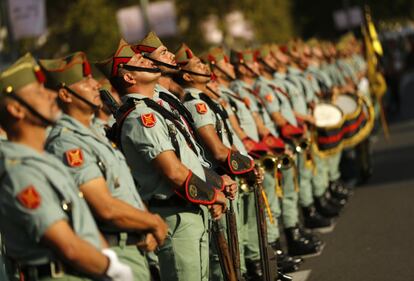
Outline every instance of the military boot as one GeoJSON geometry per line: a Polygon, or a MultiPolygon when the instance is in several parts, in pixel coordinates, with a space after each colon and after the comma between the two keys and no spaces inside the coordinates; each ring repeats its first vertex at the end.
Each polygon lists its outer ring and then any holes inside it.
{"type": "Polygon", "coordinates": [[[332,204],[328,200],[325,196],[325,194],[323,195],[318,197],[314,197],[314,205],[318,213],[324,216],[324,217],[331,218],[338,216],[340,211],[340,208],[337,207],[332,204]]]}
{"type": "Polygon", "coordinates": [[[339,178],[338,180],[332,181],[330,181],[329,185],[329,189],[332,195],[337,198],[340,199],[346,199],[351,195],[352,191],[344,185],[342,181],[339,178]]]}
{"type": "Polygon", "coordinates": [[[306,238],[311,241],[311,242],[317,246],[321,246],[323,243],[318,236],[311,231],[304,228],[298,225],[299,226],[297,226],[302,236],[306,238]]]}
{"type": "Polygon", "coordinates": [[[263,272],[261,266],[260,260],[253,260],[255,261],[250,260],[246,260],[246,267],[247,271],[246,276],[247,274],[247,280],[252,280],[250,281],[259,280],[257,281],[262,280],[263,276],[263,272]]]}
{"type": "Polygon", "coordinates": [[[304,220],[304,226],[307,228],[312,229],[319,228],[328,227],[331,225],[331,221],[329,218],[325,217],[318,213],[314,205],[312,203],[310,206],[306,207],[302,207],[302,212],[304,220]]]}
{"type": "Polygon", "coordinates": [[[278,270],[279,270],[283,273],[290,273],[298,270],[299,269],[299,265],[303,262],[303,259],[299,257],[295,258],[292,257],[285,253],[282,249],[280,242],[280,240],[278,239],[270,244],[275,253],[277,257],[278,270]]]}
{"type": "Polygon", "coordinates": [[[286,228],[285,231],[286,238],[288,247],[288,251],[289,255],[296,256],[300,256],[314,254],[318,252],[319,250],[319,246],[315,244],[310,240],[304,236],[302,234],[299,228],[300,227],[295,226],[295,227],[286,228]]]}

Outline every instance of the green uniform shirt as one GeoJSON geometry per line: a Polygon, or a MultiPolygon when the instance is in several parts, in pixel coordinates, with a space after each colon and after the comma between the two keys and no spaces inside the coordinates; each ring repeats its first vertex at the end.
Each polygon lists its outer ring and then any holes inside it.
{"type": "Polygon", "coordinates": [[[239,122],[240,126],[247,135],[250,138],[255,141],[259,141],[259,136],[257,128],[253,117],[245,102],[235,98],[231,97],[231,95],[241,98],[238,93],[224,86],[220,86],[221,94],[222,92],[224,98],[229,102],[232,110],[235,114],[239,122]]]}
{"type": "Polygon", "coordinates": [[[297,112],[301,114],[307,114],[308,110],[305,98],[300,92],[300,89],[293,82],[286,79],[286,75],[281,73],[276,72],[272,81],[282,88],[289,96],[290,98],[292,109],[297,112]]]}
{"type": "Polygon", "coordinates": [[[311,65],[307,68],[306,73],[309,73],[314,77],[321,83],[325,85],[328,89],[331,89],[333,85],[333,83],[329,76],[326,72],[322,71],[320,67],[318,67],[315,65],[311,65]]]}
{"type": "Polygon", "coordinates": [[[1,152],[0,171],[2,175],[0,203],[0,228],[8,255],[20,263],[33,265],[46,263],[55,257],[53,252],[40,241],[45,232],[55,223],[61,220],[69,221],[68,214],[63,211],[61,201],[54,189],[59,190],[65,201],[72,203],[72,229],[81,238],[99,249],[102,247],[99,233],[94,220],[86,203],[80,194],[75,183],[67,170],[60,161],[46,152],[42,154],[24,145],[8,142],[4,142],[0,147],[1,152]]]}
{"type": "MultiPolygon", "coordinates": [[[[65,114],[58,121],[52,130],[46,142],[46,149],[53,154],[68,167],[78,186],[84,184],[93,179],[102,177],[105,178],[107,185],[113,197],[123,201],[136,208],[144,209],[143,203],[138,193],[130,171],[123,154],[111,144],[109,140],[102,136],[93,126],[88,128],[75,119],[65,114]],[[73,165],[70,159],[70,155],[71,151],[80,151],[82,158],[82,163],[73,165]]],[[[105,226],[101,225],[101,228],[106,231],[113,230],[113,227],[105,226]]]]}
{"type": "MultiPolygon", "coordinates": [[[[188,134],[192,135],[191,131],[187,122],[183,116],[174,108],[170,106],[164,101],[160,99],[159,98],[159,93],[162,92],[168,95],[176,100],[177,102],[182,103],[181,100],[168,90],[159,84],[156,84],[154,89],[155,93],[155,97],[158,101],[158,103],[164,107],[164,108],[173,113],[177,116],[179,116],[182,121],[186,126],[184,127],[186,130],[188,134]]],[[[204,156],[205,154],[203,149],[199,144],[195,142],[196,146],[197,154],[199,157],[200,162],[206,167],[211,164],[206,163],[204,156]]]]}
{"type": "MultiPolygon", "coordinates": [[[[121,132],[121,138],[122,148],[128,163],[131,168],[134,178],[140,186],[140,194],[144,200],[148,200],[155,196],[160,199],[168,198],[174,193],[174,189],[172,185],[155,167],[151,162],[161,153],[167,151],[175,151],[169,132],[169,126],[175,127],[170,121],[164,118],[161,114],[146,106],[144,102],[138,101],[133,111],[128,115],[123,124],[121,132]]],[[[181,162],[195,174],[204,180],[205,176],[202,164],[199,157],[188,145],[185,138],[180,131],[176,130],[176,138],[179,146],[181,162]]],[[[121,98],[124,102],[129,98],[143,99],[147,97],[140,94],[129,94],[121,98]]],[[[163,106],[164,108],[169,107],[168,103],[162,101],[155,92],[152,99],[163,106]]]]}
{"type": "Polygon", "coordinates": [[[259,96],[265,101],[265,106],[267,110],[270,114],[278,112],[292,125],[297,126],[297,123],[291,103],[288,97],[278,92],[275,93],[271,86],[278,87],[278,85],[271,81],[265,78],[261,77],[261,79],[257,81],[257,85],[256,85],[259,96]]]}
{"type": "Polygon", "coordinates": [[[257,98],[254,94],[253,88],[255,84],[251,86],[244,82],[245,81],[237,80],[232,83],[232,87],[233,91],[237,92],[244,101],[248,108],[252,113],[256,113],[262,117],[264,124],[270,131],[274,136],[278,135],[276,128],[264,105],[264,102],[260,102],[261,97],[257,98]]]}
{"type": "Polygon", "coordinates": [[[295,84],[295,85],[299,90],[301,94],[305,97],[306,103],[309,103],[315,101],[316,94],[315,93],[315,88],[318,86],[313,85],[312,87],[312,84],[304,74],[301,70],[297,69],[298,68],[289,67],[288,69],[288,73],[286,77],[286,79],[295,84]]]}
{"type": "Polygon", "coordinates": [[[324,63],[323,65],[322,63],[321,70],[324,71],[329,76],[333,84],[333,86],[345,86],[346,82],[341,72],[338,68],[336,64],[337,63],[324,63]]]}
{"type": "MultiPolygon", "coordinates": [[[[228,137],[228,133],[224,125],[225,120],[222,119],[220,115],[215,113],[208,105],[208,104],[201,100],[199,94],[202,93],[200,90],[193,88],[186,88],[185,93],[191,95],[193,99],[188,101],[184,102],[185,107],[187,108],[193,117],[196,128],[199,129],[207,125],[212,125],[217,130],[216,124],[218,121],[221,128],[221,134],[219,136],[225,146],[231,148],[230,141],[228,137]]],[[[213,100],[219,107],[223,110],[222,106],[217,102],[213,100]]],[[[231,134],[233,132],[228,132],[231,134]]]]}

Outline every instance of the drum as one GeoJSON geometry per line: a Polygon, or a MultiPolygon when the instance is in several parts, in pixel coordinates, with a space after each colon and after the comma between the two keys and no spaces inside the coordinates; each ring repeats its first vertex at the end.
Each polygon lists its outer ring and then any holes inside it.
{"type": "Polygon", "coordinates": [[[361,137],[358,134],[362,128],[366,125],[367,121],[367,116],[363,109],[363,103],[361,98],[357,96],[350,94],[343,94],[336,97],[333,103],[340,108],[344,114],[344,119],[345,119],[342,130],[344,145],[345,148],[354,146],[358,143],[361,137]]]}
{"type": "Polygon", "coordinates": [[[333,153],[337,151],[341,148],[343,136],[342,137],[342,132],[344,121],[344,115],[340,108],[334,104],[326,103],[317,103],[313,111],[313,115],[315,119],[316,128],[314,132],[314,142],[317,146],[317,150],[322,153],[325,154],[333,153]]]}

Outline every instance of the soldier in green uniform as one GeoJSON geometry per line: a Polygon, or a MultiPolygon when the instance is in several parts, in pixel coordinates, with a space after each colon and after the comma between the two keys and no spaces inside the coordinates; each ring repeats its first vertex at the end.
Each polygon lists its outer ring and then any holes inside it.
{"type": "MultiPolygon", "coordinates": [[[[339,214],[339,207],[336,206],[330,203],[325,197],[329,182],[328,181],[328,173],[327,160],[318,157],[317,153],[313,153],[313,158],[316,170],[314,176],[309,175],[309,171],[303,171],[306,173],[312,178],[313,193],[303,193],[302,202],[304,207],[311,207],[310,209],[304,210],[305,218],[309,215],[315,214],[314,209],[311,205],[313,201],[317,212],[328,218],[336,216],[339,214]],[[314,198],[312,199],[312,194],[314,198]]],[[[275,59],[275,67],[276,71],[273,76],[277,85],[282,87],[285,86],[287,96],[280,92],[278,95],[278,99],[284,103],[286,108],[292,108],[292,113],[294,108],[303,114],[297,113],[297,117],[303,117],[308,111],[304,96],[298,88],[292,82],[285,79],[287,74],[287,66],[291,60],[286,54],[282,53],[278,47],[274,46],[272,49],[272,53],[275,59]]],[[[282,115],[287,117],[288,123],[295,122],[297,125],[297,121],[292,119],[292,114],[286,115],[286,111],[282,115]]],[[[275,121],[283,123],[283,119],[274,114],[275,121]]],[[[302,83],[299,80],[298,83],[302,83]]]]}
{"type": "MultiPolygon", "coordinates": [[[[259,77],[256,82],[256,88],[261,90],[261,87],[270,88],[274,91],[272,92],[278,91],[279,93],[274,94],[276,98],[278,95],[286,95],[292,107],[293,112],[296,118],[303,121],[313,122],[313,118],[308,113],[307,104],[305,98],[291,81],[287,79],[286,74],[278,70],[271,52],[270,46],[265,46],[260,47],[259,54],[259,62],[262,76],[259,77]]],[[[308,151],[297,152],[297,161],[299,176],[299,182],[300,186],[299,191],[299,205],[301,206],[304,219],[304,223],[305,227],[310,228],[325,227],[330,225],[330,220],[320,215],[315,209],[313,199],[312,185],[313,167],[308,151]]]]}
{"type": "MultiPolygon", "coordinates": [[[[282,171],[283,177],[282,183],[283,191],[283,196],[281,200],[282,204],[282,216],[285,228],[285,233],[287,238],[289,253],[293,255],[302,255],[314,253],[318,251],[320,242],[313,234],[306,232],[303,228],[299,227],[298,200],[298,187],[295,178],[296,174],[294,169],[287,169],[282,171]]],[[[244,83],[238,83],[239,92],[249,92],[247,85],[253,86],[257,78],[262,79],[259,75],[258,65],[252,53],[248,51],[246,56],[243,52],[237,56],[232,56],[237,58],[234,62],[240,78],[244,80],[244,83]]],[[[257,93],[262,100],[265,108],[269,113],[273,121],[278,125],[284,125],[288,122],[281,124],[277,123],[281,120],[274,118],[285,118],[278,111],[286,112],[287,116],[290,117],[291,125],[297,125],[296,120],[288,102],[284,104],[284,110],[279,110],[279,105],[272,89],[265,83],[259,87],[255,84],[257,93]]]]}
{"type": "Polygon", "coordinates": [[[118,255],[121,261],[129,265],[133,270],[135,278],[139,280],[150,280],[150,276],[147,263],[144,254],[136,248],[147,251],[153,251],[157,246],[161,246],[166,236],[167,227],[164,221],[157,215],[148,213],[140,197],[125,159],[121,152],[95,129],[92,123],[94,113],[102,107],[102,102],[98,91],[100,84],[92,77],[89,63],[84,53],[78,52],[63,58],[40,61],[41,66],[45,69],[47,77],[47,86],[58,91],[58,99],[60,107],[64,113],[51,131],[46,142],[46,150],[53,154],[68,167],[85,199],[95,214],[98,226],[111,247],[118,255]]]}
{"type": "Polygon", "coordinates": [[[7,133],[10,141],[2,143],[0,150],[1,157],[2,193],[0,200],[0,228],[5,246],[7,259],[10,263],[9,276],[11,280],[64,280],[133,280],[131,268],[119,261],[115,252],[106,248],[106,244],[99,232],[87,205],[66,168],[54,157],[44,151],[46,127],[55,123],[60,113],[56,103],[56,93],[43,87],[44,75],[32,55],[28,54],[0,74],[0,106],[1,110],[0,123],[7,133]]]}
{"type": "MultiPolygon", "coordinates": [[[[211,75],[207,65],[201,62],[200,58],[194,55],[192,51],[184,44],[183,44],[176,54],[177,63],[181,66],[181,72],[173,78],[177,83],[185,89],[184,104],[194,120],[196,131],[199,135],[206,152],[207,159],[212,163],[215,170],[221,173],[226,173],[235,177],[240,175],[249,173],[253,168],[253,161],[248,156],[240,139],[234,134],[228,121],[227,109],[225,103],[220,103],[219,94],[212,83],[208,84],[210,81],[211,75]],[[244,155],[239,152],[237,147],[241,147],[244,155]]],[[[219,258],[216,250],[217,244],[212,247],[213,252],[210,272],[210,278],[216,280],[222,280],[223,276],[220,272],[219,258]]],[[[237,200],[235,200],[229,204],[237,204],[237,200]]],[[[245,258],[241,249],[241,259],[245,258]]],[[[221,223],[225,226],[224,219],[221,223]]]]}
{"type": "MultiPolygon", "coordinates": [[[[246,154],[260,148],[260,144],[252,140],[258,139],[256,125],[252,115],[241,98],[229,89],[229,83],[235,79],[234,70],[227,57],[221,49],[218,48],[214,50],[210,50],[206,60],[210,62],[210,66],[212,71],[217,78],[218,86],[217,91],[225,103],[229,104],[230,112],[226,106],[228,119],[231,129],[234,133],[235,146],[241,152],[246,154]],[[237,143],[239,139],[242,143],[237,143]],[[220,68],[221,72],[217,69],[220,68]]],[[[254,198],[246,182],[238,178],[240,186],[240,193],[238,202],[239,218],[238,222],[241,262],[242,272],[247,274],[248,277],[260,277],[260,269],[257,261],[260,257],[260,251],[258,243],[258,239],[255,228],[256,217],[253,209],[254,203],[254,198]]],[[[278,257],[278,265],[281,265],[282,258],[278,257]]]]}
{"type": "Polygon", "coordinates": [[[228,194],[230,185],[224,179],[205,175],[214,173],[206,168],[200,160],[193,137],[189,134],[179,116],[172,114],[168,104],[159,99],[155,87],[160,76],[160,69],[138,52],[134,52],[134,47],[122,42],[112,58],[102,63],[101,68],[105,70],[112,84],[120,94],[123,101],[123,107],[119,110],[122,117],[117,121],[119,142],[133,173],[134,178],[140,186],[140,194],[148,204],[150,210],[161,215],[166,221],[169,227],[166,241],[157,252],[160,264],[161,280],[208,280],[208,238],[207,231],[208,214],[206,206],[210,209],[214,219],[219,219],[226,207],[226,199],[223,191],[228,194]]]}
{"type": "MultiPolygon", "coordinates": [[[[317,204],[320,208],[324,203],[324,197],[327,197],[331,204],[341,207],[349,195],[349,190],[344,186],[340,180],[340,172],[339,168],[342,152],[340,151],[328,157],[322,157],[314,152],[317,171],[317,176],[313,178],[314,186],[314,195],[318,198],[322,198],[317,204]]],[[[305,72],[309,74],[318,81],[319,88],[319,92],[316,93],[317,101],[331,98],[331,95],[335,96],[339,94],[349,91],[349,88],[354,88],[347,85],[335,63],[328,64],[322,51],[318,43],[314,41],[310,41],[310,53],[306,59],[308,66],[305,72]]],[[[326,50],[324,54],[329,54],[326,50]]]]}

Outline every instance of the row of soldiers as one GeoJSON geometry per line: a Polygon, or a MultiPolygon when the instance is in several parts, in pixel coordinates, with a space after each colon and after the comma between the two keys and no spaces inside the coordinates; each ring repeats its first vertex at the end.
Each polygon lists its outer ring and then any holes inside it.
{"type": "Polygon", "coordinates": [[[264,45],[254,50],[226,50],[216,46],[198,57],[185,43],[173,54],[154,33],[150,32],[140,43],[129,44],[121,40],[115,53],[110,58],[91,64],[82,51],[57,59],[36,59],[28,53],[0,74],[0,124],[8,136],[0,145],[0,225],[5,265],[10,280],[149,280],[158,278],[163,280],[292,280],[286,273],[298,270],[304,256],[318,253],[324,244],[310,229],[330,226],[346,203],[351,191],[342,184],[339,167],[341,149],[327,156],[320,154],[311,137],[316,123],[311,111],[319,101],[344,93],[356,93],[359,81],[364,77],[365,67],[358,42],[350,39],[339,48],[328,42],[293,42],[289,46],[264,45]],[[286,249],[281,241],[281,232],[285,235],[286,249]]]}

